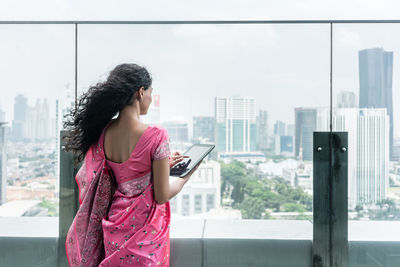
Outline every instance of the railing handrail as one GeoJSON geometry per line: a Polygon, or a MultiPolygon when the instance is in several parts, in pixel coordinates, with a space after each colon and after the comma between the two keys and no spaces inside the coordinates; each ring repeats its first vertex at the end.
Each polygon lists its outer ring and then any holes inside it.
{"type": "Polygon", "coordinates": [[[121,24],[119,25],[128,24],[196,24],[332,24],[378,24],[389,24],[391,23],[396,24],[400,23],[399,19],[393,20],[390,19],[386,20],[264,20],[259,20],[0,20],[0,24],[106,24],[121,24]]]}

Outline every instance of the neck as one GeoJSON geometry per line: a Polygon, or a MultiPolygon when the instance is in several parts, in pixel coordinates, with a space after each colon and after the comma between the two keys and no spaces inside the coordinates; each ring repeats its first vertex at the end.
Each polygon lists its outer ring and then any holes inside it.
{"type": "Polygon", "coordinates": [[[133,104],[133,105],[126,106],[120,113],[118,119],[122,121],[130,122],[134,122],[135,123],[140,121],[140,109],[139,105],[137,105],[133,104]]]}

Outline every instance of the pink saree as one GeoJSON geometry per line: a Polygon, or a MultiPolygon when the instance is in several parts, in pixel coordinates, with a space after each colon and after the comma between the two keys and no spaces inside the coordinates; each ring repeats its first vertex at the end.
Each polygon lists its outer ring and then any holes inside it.
{"type": "Polygon", "coordinates": [[[166,130],[157,126],[149,126],[141,136],[128,160],[122,163],[115,163],[106,159],[104,153],[104,129],[97,143],[91,146],[85,157],[84,163],[75,177],[79,187],[79,195],[80,207],[68,232],[66,242],[66,252],[70,266],[169,266],[169,254],[170,246],[169,239],[170,209],[169,202],[159,205],[154,199],[152,168],[152,161],[169,157],[169,142],[166,130]],[[114,180],[116,184],[113,191],[114,180]]]}

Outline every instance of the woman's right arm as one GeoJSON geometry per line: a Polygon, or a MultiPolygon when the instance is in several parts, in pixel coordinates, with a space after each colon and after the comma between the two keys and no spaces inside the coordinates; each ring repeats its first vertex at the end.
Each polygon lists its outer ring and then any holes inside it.
{"type": "Polygon", "coordinates": [[[169,161],[168,157],[160,160],[154,160],[152,166],[153,170],[154,188],[154,196],[157,203],[162,204],[167,202],[182,190],[183,187],[189,179],[190,177],[200,164],[199,164],[188,174],[183,178],[179,178],[174,181],[175,182],[169,183],[170,170],[169,161]]]}

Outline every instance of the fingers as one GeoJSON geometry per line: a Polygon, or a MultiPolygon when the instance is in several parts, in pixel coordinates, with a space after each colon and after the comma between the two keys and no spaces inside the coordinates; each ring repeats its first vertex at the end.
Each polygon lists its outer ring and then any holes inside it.
{"type": "Polygon", "coordinates": [[[174,152],[172,155],[172,158],[180,157],[187,158],[190,156],[182,155],[178,152],[174,152]]]}
{"type": "Polygon", "coordinates": [[[170,167],[171,167],[180,162],[183,161],[184,158],[188,158],[188,156],[172,156],[170,160],[170,167]]]}

